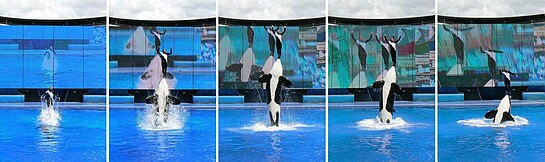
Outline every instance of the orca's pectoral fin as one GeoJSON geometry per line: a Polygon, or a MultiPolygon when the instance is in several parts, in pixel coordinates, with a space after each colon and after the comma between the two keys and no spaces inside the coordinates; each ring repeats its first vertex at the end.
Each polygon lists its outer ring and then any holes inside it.
{"type": "Polygon", "coordinates": [[[495,116],[498,111],[499,110],[492,110],[490,111],[485,114],[485,118],[487,119],[491,119],[495,117],[495,116]]]}
{"type": "Polygon", "coordinates": [[[260,75],[262,76],[258,78],[258,81],[261,83],[265,83],[269,81],[272,77],[272,75],[270,74],[266,74],[264,75],[260,75]]]}
{"type": "Polygon", "coordinates": [[[292,85],[292,83],[286,78],[282,76],[280,76],[279,79],[283,86],[290,88],[292,85]]]}
{"type": "Polygon", "coordinates": [[[227,67],[226,68],[227,71],[234,72],[240,72],[243,66],[243,64],[239,63],[235,63],[237,64],[233,64],[227,67]]]}
{"type": "Polygon", "coordinates": [[[149,71],[147,71],[143,73],[140,78],[143,80],[146,80],[150,78],[149,71]]]}
{"type": "Polygon", "coordinates": [[[169,102],[173,105],[177,105],[181,104],[181,102],[176,96],[170,95],[168,97],[167,95],[169,102]]]}
{"type": "Polygon", "coordinates": [[[156,103],[157,97],[156,95],[154,95],[146,97],[145,102],[147,104],[152,104],[156,103]]]}
{"type": "Polygon", "coordinates": [[[385,82],[383,81],[385,80],[380,80],[382,81],[377,81],[373,83],[372,88],[382,88],[385,82]]]}
{"type": "Polygon", "coordinates": [[[263,74],[264,76],[264,72],[263,71],[259,71],[261,72],[258,72],[251,74],[249,78],[252,80],[258,80],[263,74]]]}
{"type": "Polygon", "coordinates": [[[170,79],[174,79],[174,75],[172,73],[168,72],[167,72],[165,76],[165,78],[170,79]]]}
{"type": "Polygon", "coordinates": [[[402,91],[402,89],[395,83],[391,83],[391,85],[392,89],[395,94],[401,95],[402,91]]]}
{"type": "Polygon", "coordinates": [[[513,117],[510,113],[506,112],[503,113],[503,118],[502,118],[500,123],[507,122],[505,121],[510,121],[514,122],[515,121],[513,117]]]}

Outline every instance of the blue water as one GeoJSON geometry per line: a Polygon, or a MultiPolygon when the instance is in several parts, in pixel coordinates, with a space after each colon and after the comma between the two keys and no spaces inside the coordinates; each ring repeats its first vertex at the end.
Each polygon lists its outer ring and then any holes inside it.
{"type": "MultiPolygon", "coordinates": [[[[290,108],[284,104],[279,124],[295,125],[296,124],[306,125],[306,127],[299,127],[294,130],[273,131],[257,131],[247,128],[255,126],[258,122],[268,127],[269,123],[268,115],[264,116],[268,111],[266,107],[256,108],[253,106],[246,106],[242,108],[220,108],[219,115],[219,160],[222,161],[325,161],[325,108],[290,108]]],[[[263,128],[267,130],[271,129],[263,128]]]]}
{"type": "Polygon", "coordinates": [[[511,113],[514,117],[519,116],[528,120],[528,125],[512,126],[503,128],[483,127],[474,127],[457,123],[457,121],[475,118],[483,118],[485,113],[497,107],[495,106],[468,106],[452,108],[439,105],[438,123],[439,125],[438,137],[439,143],[439,161],[461,161],[465,160],[476,161],[545,161],[545,121],[543,121],[545,114],[545,105],[521,106],[513,106],[511,113]]]}
{"type": "Polygon", "coordinates": [[[215,110],[211,109],[204,110],[194,109],[189,109],[189,115],[182,129],[176,130],[162,130],[156,131],[148,130],[144,130],[137,126],[138,113],[142,113],[144,110],[130,109],[110,109],[110,161],[154,161],[158,160],[175,161],[215,161],[215,110]]]}
{"type": "Polygon", "coordinates": [[[378,115],[378,108],[364,107],[352,107],[344,108],[335,107],[330,105],[329,110],[329,160],[332,161],[424,161],[434,161],[434,107],[397,107],[393,118],[401,117],[410,126],[403,128],[390,129],[382,130],[371,130],[359,128],[357,122],[366,119],[375,119],[378,115]]]}
{"type": "Polygon", "coordinates": [[[81,110],[62,108],[60,111],[61,116],[60,127],[55,128],[51,127],[38,128],[37,120],[40,110],[31,108],[1,108],[0,113],[2,116],[0,119],[0,142],[2,145],[0,148],[0,161],[105,161],[106,134],[105,133],[105,118],[106,114],[104,110],[81,110]]]}

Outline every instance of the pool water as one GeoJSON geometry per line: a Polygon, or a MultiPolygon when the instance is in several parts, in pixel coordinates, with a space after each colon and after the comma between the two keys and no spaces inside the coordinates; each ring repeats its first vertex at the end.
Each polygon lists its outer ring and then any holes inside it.
{"type": "Polygon", "coordinates": [[[250,105],[243,105],[227,108],[220,105],[219,114],[219,161],[325,161],[325,107],[301,108],[294,108],[284,104],[280,118],[280,128],[271,127],[268,115],[268,109],[263,104],[262,106],[250,105]]]}
{"type": "MultiPolygon", "coordinates": [[[[438,161],[459,161],[463,160],[480,161],[545,161],[545,123],[543,116],[545,116],[544,105],[513,105],[511,112],[516,121],[508,126],[497,126],[493,124],[485,125],[476,121],[482,121],[485,113],[496,108],[498,105],[484,106],[474,106],[470,105],[464,106],[442,106],[440,103],[439,108],[438,121],[439,125],[438,130],[439,150],[438,161]]],[[[483,123],[488,123],[491,121],[486,121],[483,123]]]]}
{"type": "Polygon", "coordinates": [[[329,105],[329,161],[358,161],[362,160],[369,161],[434,161],[434,106],[423,107],[411,106],[396,106],[394,116],[393,122],[388,125],[376,122],[379,110],[377,106],[347,106],[337,107],[334,105],[329,105]]]}
{"type": "Polygon", "coordinates": [[[96,110],[85,110],[68,107],[60,109],[61,120],[59,127],[39,127],[38,117],[40,113],[40,108],[1,108],[0,113],[2,116],[0,119],[0,142],[2,145],[0,148],[0,161],[105,161],[106,153],[105,149],[106,145],[105,123],[106,113],[103,108],[96,110]]]}
{"type": "Polygon", "coordinates": [[[132,109],[110,108],[110,161],[154,161],[158,160],[175,161],[214,161],[216,156],[215,133],[215,109],[196,109],[190,108],[185,110],[190,112],[182,128],[174,130],[145,130],[138,126],[138,115],[145,111],[142,109],[132,109]]]}

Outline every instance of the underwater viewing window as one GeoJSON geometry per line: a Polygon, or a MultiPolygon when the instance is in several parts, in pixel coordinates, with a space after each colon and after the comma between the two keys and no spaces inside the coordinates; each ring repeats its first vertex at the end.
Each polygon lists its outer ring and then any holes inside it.
{"type": "Polygon", "coordinates": [[[170,89],[184,89],[188,90],[199,89],[215,89],[215,74],[216,38],[215,18],[190,20],[164,21],[133,20],[114,18],[110,18],[110,60],[109,64],[110,68],[110,89],[155,89],[158,85],[161,78],[161,59],[157,53],[156,46],[159,46],[159,52],[173,53],[166,58],[168,66],[167,69],[167,78],[170,89]],[[156,39],[152,31],[160,33],[160,44],[156,39]]]}
{"type": "Polygon", "coordinates": [[[257,81],[257,78],[251,76],[262,71],[265,72],[271,69],[275,61],[281,59],[283,76],[287,78],[293,84],[292,88],[309,89],[325,89],[325,18],[300,19],[290,20],[248,20],[225,18],[220,18],[219,35],[219,55],[218,59],[219,79],[219,83],[220,89],[262,89],[262,84],[257,81]],[[230,68],[237,64],[241,64],[240,69],[230,68]]]}
{"type": "Polygon", "coordinates": [[[0,17],[1,26],[0,27],[0,49],[2,58],[0,62],[3,68],[0,74],[0,88],[28,88],[33,89],[54,87],[59,88],[94,89],[103,89],[106,85],[106,67],[105,63],[106,57],[106,38],[105,17],[65,20],[40,20],[24,19],[0,17]]]}
{"type": "Polygon", "coordinates": [[[329,88],[365,88],[370,87],[375,81],[383,79],[383,73],[392,67],[395,58],[397,77],[397,84],[402,87],[433,87],[435,83],[435,41],[434,16],[393,19],[358,19],[335,17],[329,17],[328,56],[329,88]],[[397,46],[397,55],[394,59],[388,52],[387,49],[383,49],[380,41],[384,42],[383,37],[394,40],[399,39],[397,46]]]}
{"type": "Polygon", "coordinates": [[[504,86],[503,82],[503,78],[499,71],[500,69],[505,68],[519,76],[511,77],[511,85],[516,86],[543,86],[545,82],[545,16],[541,15],[536,15],[532,16],[511,17],[503,18],[467,18],[439,16],[440,24],[438,24],[438,75],[441,82],[438,84],[442,87],[487,87],[504,86]],[[493,52],[487,55],[486,50],[492,50],[493,52]]]}

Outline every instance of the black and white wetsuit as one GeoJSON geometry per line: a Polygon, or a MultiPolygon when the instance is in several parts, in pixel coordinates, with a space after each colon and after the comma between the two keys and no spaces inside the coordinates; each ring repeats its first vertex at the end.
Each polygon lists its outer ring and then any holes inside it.
{"type": "MultiPolygon", "coordinates": [[[[389,50],[393,65],[394,66],[396,66],[396,57],[398,52],[397,49],[397,43],[400,41],[401,37],[401,36],[396,40],[392,40],[394,41],[388,40],[388,42],[389,50]]],[[[386,36],[384,36],[384,39],[387,40],[386,36]]]]}
{"type": "Polygon", "coordinates": [[[381,44],[382,54],[384,66],[385,71],[386,70],[390,67],[389,62],[390,53],[389,49],[390,51],[389,45],[387,41],[387,40],[382,41],[380,40],[379,39],[377,35],[375,35],[376,40],[381,44]]]}
{"type": "Polygon", "coordinates": [[[168,56],[172,54],[172,48],[170,48],[170,52],[167,53],[167,52],[163,50],[162,52],[157,49],[156,50],[157,54],[159,55],[161,59],[161,63],[162,71],[163,78],[166,78],[167,74],[168,60],[168,56]]]}
{"type": "Polygon", "coordinates": [[[517,76],[517,75],[506,69],[500,69],[500,73],[504,76],[504,84],[506,89],[506,93],[507,95],[511,95],[512,89],[510,87],[511,83],[510,85],[511,79],[511,75],[516,76],[517,76]]]}
{"type": "Polygon", "coordinates": [[[166,32],[166,30],[163,32],[162,33],[158,30],[151,30],[150,28],[150,33],[154,35],[155,39],[155,47],[156,49],[160,48],[161,44],[161,35],[164,35],[166,32]]]}
{"type": "Polygon", "coordinates": [[[360,61],[361,67],[364,69],[366,69],[366,61],[367,51],[366,53],[367,46],[367,42],[368,42],[372,39],[372,35],[370,35],[369,39],[365,40],[366,41],[361,41],[355,38],[353,34],[354,33],[351,33],[351,37],[355,42],[358,46],[358,54],[360,61]]]}
{"type": "Polygon", "coordinates": [[[278,27],[275,31],[274,29],[274,33],[276,37],[276,50],[278,54],[278,57],[276,58],[280,59],[281,58],[282,50],[282,39],[283,33],[284,35],[287,29],[285,26],[282,32],[279,32],[279,28],[278,27]]]}
{"type": "Polygon", "coordinates": [[[270,52],[270,56],[274,56],[275,47],[276,37],[274,31],[275,31],[272,26],[270,27],[265,27],[264,25],[264,27],[268,34],[269,38],[269,44],[270,52]]]}
{"type": "Polygon", "coordinates": [[[483,50],[481,47],[481,52],[487,54],[488,58],[488,63],[490,75],[492,79],[495,79],[496,69],[497,69],[496,60],[495,54],[498,53],[503,53],[502,51],[491,49],[487,50],[483,50]]]}
{"type": "Polygon", "coordinates": [[[464,47],[464,43],[461,37],[462,32],[465,31],[473,29],[475,27],[471,27],[463,29],[457,29],[457,31],[453,31],[446,27],[446,25],[443,25],[444,30],[445,30],[450,33],[451,33],[453,39],[453,43],[454,49],[456,53],[457,59],[457,63],[461,65],[463,65],[465,61],[464,47]]]}

